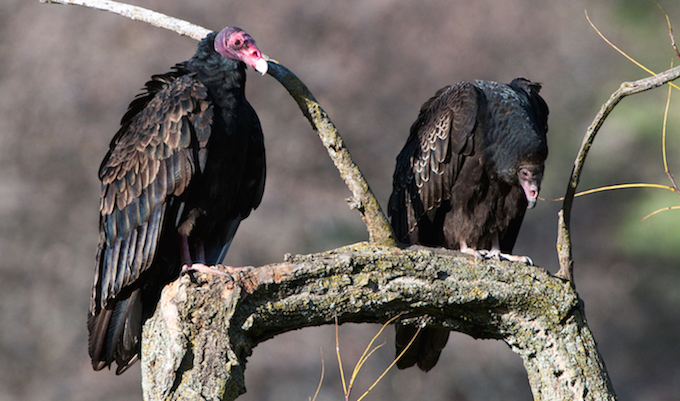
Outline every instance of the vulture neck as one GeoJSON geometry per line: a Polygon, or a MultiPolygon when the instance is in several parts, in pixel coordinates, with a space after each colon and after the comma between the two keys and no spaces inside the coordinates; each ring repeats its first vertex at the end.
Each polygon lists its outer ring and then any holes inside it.
{"type": "Polygon", "coordinates": [[[492,145],[484,150],[484,156],[491,173],[510,184],[516,184],[518,179],[516,175],[520,165],[531,165],[538,166],[543,164],[547,156],[547,145],[545,129],[538,126],[535,117],[535,113],[525,91],[521,89],[516,89],[508,85],[490,81],[477,81],[477,86],[483,90],[489,104],[487,121],[493,121],[490,125],[485,127],[485,135],[484,142],[492,145]]]}
{"type": "Polygon", "coordinates": [[[244,96],[246,75],[245,71],[246,67],[243,62],[229,59],[221,55],[214,50],[214,38],[218,32],[214,32],[205,37],[199,44],[197,51],[193,57],[186,62],[186,68],[190,71],[197,74],[197,78],[211,90],[219,96],[226,93],[240,97],[244,96]]]}

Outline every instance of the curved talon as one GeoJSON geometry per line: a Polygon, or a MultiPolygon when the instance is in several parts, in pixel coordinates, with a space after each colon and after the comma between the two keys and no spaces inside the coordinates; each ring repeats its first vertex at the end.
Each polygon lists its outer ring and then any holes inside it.
{"type": "Polygon", "coordinates": [[[479,250],[478,252],[486,259],[490,259],[495,258],[499,260],[503,260],[502,254],[500,251],[496,250],[479,250]]]}

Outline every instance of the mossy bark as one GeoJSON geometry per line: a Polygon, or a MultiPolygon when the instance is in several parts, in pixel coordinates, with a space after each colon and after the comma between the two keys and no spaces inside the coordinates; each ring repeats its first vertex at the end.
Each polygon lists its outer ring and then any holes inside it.
{"type": "Polygon", "coordinates": [[[593,337],[586,324],[583,304],[569,282],[553,276],[538,267],[496,260],[476,260],[455,252],[422,248],[401,249],[361,243],[318,254],[286,257],[286,262],[235,272],[233,280],[200,274],[184,276],[165,288],[155,315],[145,323],[142,354],[144,399],[232,400],[245,391],[244,380],[245,360],[255,345],[278,334],[304,327],[340,322],[365,322],[382,323],[402,312],[397,322],[424,323],[465,333],[477,338],[503,339],[523,359],[535,400],[605,400],[616,399],[593,337]]]}

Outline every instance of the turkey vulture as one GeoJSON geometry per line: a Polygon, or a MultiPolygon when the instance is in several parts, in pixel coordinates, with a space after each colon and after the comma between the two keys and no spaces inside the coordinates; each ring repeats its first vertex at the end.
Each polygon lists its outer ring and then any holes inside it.
{"type": "Polygon", "coordinates": [[[211,33],[202,40],[192,58],[174,66],[171,72],[154,76],[146,84],[145,91],[132,101],[99,169],[99,177],[102,182],[98,248],[96,256],[94,282],[88,319],[89,352],[94,370],[100,370],[116,362],[119,375],[137,360],[140,349],[142,321],[154,311],[162,287],[179,276],[182,266],[197,262],[210,265],[220,263],[225,255],[240,221],[259,205],[263,194],[265,177],[265,155],[262,130],[257,115],[245,98],[246,63],[264,75],[268,65],[252,38],[240,28],[230,27],[211,33]]]}
{"type": "MultiPolygon", "coordinates": [[[[518,77],[508,85],[489,81],[463,82],[440,89],[433,97],[423,104],[405,145],[398,157],[393,178],[393,188],[388,207],[392,225],[398,240],[405,243],[445,247],[480,256],[531,262],[528,257],[511,255],[526,209],[534,206],[538,196],[548,150],[546,142],[548,107],[539,94],[541,85],[518,77]]],[[[435,365],[448,339],[448,330],[424,327],[408,350],[398,362],[398,367],[403,369],[416,364],[425,372],[435,365]]],[[[397,356],[404,349],[416,332],[414,325],[397,326],[397,356]]]]}

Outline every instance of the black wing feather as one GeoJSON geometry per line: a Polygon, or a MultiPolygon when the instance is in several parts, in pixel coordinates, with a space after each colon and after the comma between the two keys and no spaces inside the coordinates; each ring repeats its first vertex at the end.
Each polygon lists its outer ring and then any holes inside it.
{"type": "Polygon", "coordinates": [[[95,279],[88,323],[90,331],[90,351],[95,369],[101,369],[115,359],[120,373],[136,360],[141,322],[141,301],[138,288],[131,286],[151,265],[156,255],[167,209],[166,199],[171,195],[181,196],[192,180],[199,164],[198,155],[207,144],[211,134],[212,118],[212,106],[206,87],[190,74],[178,70],[169,74],[155,76],[147,84],[147,92],[137,97],[131,104],[121,123],[121,128],[112,140],[109,152],[102,163],[99,174],[102,184],[100,211],[100,237],[95,266],[95,279]]]}
{"type": "Polygon", "coordinates": [[[181,195],[187,187],[195,173],[196,161],[190,138],[191,126],[197,114],[201,124],[201,135],[209,138],[209,124],[204,124],[211,119],[211,110],[205,87],[190,75],[184,75],[169,82],[166,87],[158,91],[142,111],[123,124],[125,132],[119,135],[101,166],[100,175],[103,185],[101,207],[101,229],[104,237],[99,246],[103,254],[96,267],[100,275],[109,278],[97,298],[100,308],[105,308],[108,301],[117,295],[122,288],[132,283],[151,263],[155,255],[155,247],[146,247],[146,241],[151,240],[155,242],[158,238],[149,238],[148,233],[161,234],[157,227],[149,228],[149,224],[162,225],[163,205],[168,195],[181,195]],[[149,219],[155,211],[155,219],[149,219]],[[128,255],[142,255],[138,257],[128,257],[128,255]],[[137,238],[144,240],[138,243],[137,238]]]}
{"type": "MultiPolygon", "coordinates": [[[[448,86],[441,89],[422,106],[418,117],[412,126],[408,140],[398,157],[393,180],[393,191],[388,207],[392,226],[398,239],[407,243],[420,243],[423,237],[419,236],[417,229],[422,219],[433,218],[430,214],[440,207],[444,201],[450,198],[453,185],[457,178],[465,158],[474,154],[475,150],[474,134],[479,124],[479,116],[485,112],[485,101],[483,93],[475,86],[465,81],[454,86],[448,86]]],[[[427,371],[434,367],[444,346],[448,339],[448,330],[425,327],[417,337],[411,347],[398,362],[398,366],[401,370],[417,363],[421,370],[427,371]]],[[[417,329],[413,326],[397,326],[397,355],[401,352],[415,334],[417,329]]]]}

